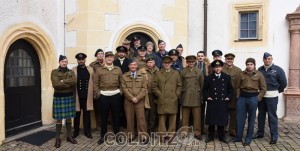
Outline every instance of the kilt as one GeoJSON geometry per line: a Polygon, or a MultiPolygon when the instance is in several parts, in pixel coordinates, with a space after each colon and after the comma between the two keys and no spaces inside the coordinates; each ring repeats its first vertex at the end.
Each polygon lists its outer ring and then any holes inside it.
{"type": "Polygon", "coordinates": [[[53,97],[53,118],[56,120],[60,120],[64,119],[73,118],[76,116],[76,109],[75,104],[76,104],[73,96],[66,96],[62,97],[53,97]]]}

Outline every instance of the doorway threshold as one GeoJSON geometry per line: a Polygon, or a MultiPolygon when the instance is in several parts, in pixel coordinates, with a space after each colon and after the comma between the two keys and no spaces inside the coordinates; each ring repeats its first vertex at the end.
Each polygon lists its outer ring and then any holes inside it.
{"type": "Polygon", "coordinates": [[[23,137],[37,132],[48,129],[56,126],[54,125],[56,124],[51,124],[47,125],[44,125],[41,127],[27,131],[16,135],[5,138],[5,141],[4,139],[3,144],[10,142],[23,137]]]}

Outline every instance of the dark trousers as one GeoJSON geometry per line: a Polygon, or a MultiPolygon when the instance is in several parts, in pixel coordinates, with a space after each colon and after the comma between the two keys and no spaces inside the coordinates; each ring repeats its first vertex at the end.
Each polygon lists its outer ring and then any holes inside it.
{"type": "Polygon", "coordinates": [[[234,108],[229,108],[229,114],[230,118],[229,125],[229,134],[232,135],[236,135],[236,109],[234,108]]]}
{"type": "Polygon", "coordinates": [[[101,122],[101,115],[100,117],[101,113],[101,108],[100,99],[95,99],[93,100],[94,112],[95,116],[96,124],[97,129],[100,128],[101,122]]]}
{"type": "Polygon", "coordinates": [[[258,103],[258,99],[257,96],[253,96],[255,97],[244,98],[246,97],[239,97],[237,101],[236,107],[237,123],[237,134],[235,138],[234,139],[238,140],[242,140],[244,129],[247,117],[248,117],[248,125],[247,134],[245,138],[245,142],[247,143],[251,143],[253,135],[254,129],[255,120],[256,116],[256,112],[258,103]]]}
{"type": "Polygon", "coordinates": [[[278,117],[276,112],[277,112],[278,97],[273,97],[275,98],[263,98],[258,104],[258,128],[257,135],[262,136],[264,136],[264,132],[266,116],[266,113],[268,113],[268,120],[269,130],[270,128],[271,139],[278,139],[278,117]]]}
{"type": "Polygon", "coordinates": [[[112,121],[113,129],[113,133],[116,134],[119,132],[120,126],[120,114],[122,106],[121,100],[121,96],[118,92],[118,94],[112,96],[108,96],[100,95],[101,112],[101,137],[103,138],[107,132],[107,123],[110,111],[111,111],[112,115],[112,121]]]}
{"type": "Polygon", "coordinates": [[[202,102],[204,103],[201,105],[201,134],[204,134],[205,132],[205,117],[206,119],[205,114],[206,102],[202,102]]]}
{"type": "MultiPolygon", "coordinates": [[[[87,99],[79,99],[80,107],[80,108],[83,112],[83,122],[84,132],[85,134],[89,134],[91,129],[91,122],[90,115],[90,111],[87,111],[87,99]]],[[[81,115],[81,111],[77,112],[76,113],[76,117],[74,119],[74,132],[79,132],[80,120],[81,115]]]]}
{"type": "Polygon", "coordinates": [[[124,107],[124,103],[125,97],[123,96],[125,95],[121,96],[121,106],[122,106],[120,114],[120,126],[124,127],[125,129],[127,127],[127,123],[124,107]]]}
{"type": "MultiPolygon", "coordinates": [[[[221,140],[225,139],[225,127],[223,126],[217,126],[217,130],[219,139],[221,140]]],[[[208,128],[208,138],[213,139],[214,139],[215,133],[215,125],[209,125],[208,128]]]]}

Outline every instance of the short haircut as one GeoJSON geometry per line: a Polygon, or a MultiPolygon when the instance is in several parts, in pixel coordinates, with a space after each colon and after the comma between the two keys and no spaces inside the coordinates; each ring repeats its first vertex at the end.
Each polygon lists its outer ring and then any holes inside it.
{"type": "Polygon", "coordinates": [[[197,56],[198,54],[199,53],[203,53],[205,57],[205,55],[206,55],[204,51],[201,51],[197,52],[197,56]]]}

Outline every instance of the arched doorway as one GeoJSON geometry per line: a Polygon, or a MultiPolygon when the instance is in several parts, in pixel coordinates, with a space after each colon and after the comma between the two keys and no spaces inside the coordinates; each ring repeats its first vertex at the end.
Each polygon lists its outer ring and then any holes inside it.
{"type": "Polygon", "coordinates": [[[10,136],[27,130],[42,126],[41,115],[41,81],[40,62],[37,54],[35,50],[32,45],[23,39],[19,39],[10,45],[5,59],[4,80],[5,106],[5,132],[6,136],[10,136]]]}
{"type": "Polygon", "coordinates": [[[144,33],[140,32],[136,32],[132,33],[126,37],[126,39],[131,40],[131,47],[133,47],[133,42],[132,40],[134,36],[140,37],[141,39],[141,45],[144,46],[145,46],[148,41],[150,41],[154,44],[153,51],[156,51],[155,47],[156,45],[155,41],[148,35],[144,33]]]}

